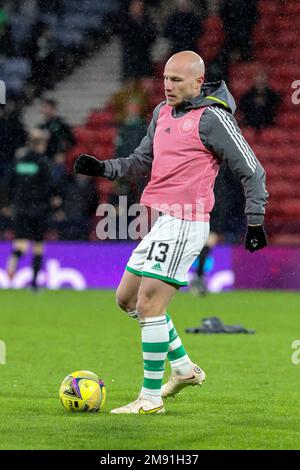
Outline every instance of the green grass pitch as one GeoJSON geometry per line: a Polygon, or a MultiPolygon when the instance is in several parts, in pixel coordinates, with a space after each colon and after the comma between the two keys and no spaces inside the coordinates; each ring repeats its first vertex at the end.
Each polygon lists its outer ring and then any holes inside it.
{"type": "Polygon", "coordinates": [[[292,342],[300,337],[300,297],[299,293],[263,292],[239,292],[210,295],[205,298],[195,298],[186,293],[178,293],[168,311],[192,359],[203,367],[208,376],[204,387],[187,388],[178,397],[165,401],[166,415],[111,416],[109,410],[135,400],[142,381],[142,363],[139,326],[136,322],[117,309],[112,291],[91,291],[83,292],[65,291],[32,293],[25,291],[0,291],[0,339],[6,343],[6,365],[0,365],[0,449],[182,449],[300,449],[300,365],[292,365],[292,342]],[[82,369],[92,370],[103,379],[107,388],[107,401],[103,411],[96,414],[72,414],[64,410],[58,399],[58,392],[61,381],[68,373],[82,369]],[[256,335],[189,335],[184,333],[184,328],[198,325],[202,317],[217,315],[227,324],[239,324],[256,330],[256,335]]]}

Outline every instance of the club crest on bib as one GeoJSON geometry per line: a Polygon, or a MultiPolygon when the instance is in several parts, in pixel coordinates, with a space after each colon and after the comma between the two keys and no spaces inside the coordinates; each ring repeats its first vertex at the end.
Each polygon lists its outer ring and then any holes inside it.
{"type": "Polygon", "coordinates": [[[182,135],[187,135],[191,133],[192,132],[197,121],[194,119],[190,117],[186,117],[186,118],[182,120],[179,127],[180,133],[182,135]]]}

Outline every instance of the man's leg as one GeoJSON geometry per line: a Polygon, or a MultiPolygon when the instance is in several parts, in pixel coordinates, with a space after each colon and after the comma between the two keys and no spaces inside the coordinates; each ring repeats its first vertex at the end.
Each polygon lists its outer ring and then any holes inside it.
{"type": "Polygon", "coordinates": [[[204,273],[204,269],[205,263],[211,251],[217,244],[219,240],[219,235],[214,232],[210,232],[208,239],[205,245],[201,251],[198,258],[199,262],[195,279],[191,283],[191,289],[193,294],[207,294],[207,289],[204,273]]]}
{"type": "Polygon", "coordinates": [[[170,301],[177,291],[176,287],[158,279],[143,277],[141,281],[137,299],[136,308],[139,318],[139,322],[141,329],[141,333],[144,367],[144,376],[143,385],[138,399],[134,402],[120,408],[111,411],[115,414],[126,413],[162,413],[164,410],[161,395],[161,389],[165,363],[169,346],[169,332],[165,312],[170,301]]]}
{"type": "MultiPolygon", "coordinates": [[[[178,335],[169,314],[166,314],[166,318],[169,332],[169,345],[167,358],[170,362],[173,375],[185,376],[189,375],[193,369],[193,364],[187,354],[179,336],[178,335]]],[[[137,319],[138,317],[136,306],[139,288],[141,283],[142,277],[131,273],[127,271],[125,271],[116,293],[116,300],[119,307],[127,313],[132,318],[137,319]]]]}
{"type": "Polygon", "coordinates": [[[37,289],[37,277],[42,265],[43,252],[44,250],[43,242],[34,242],[33,249],[33,254],[32,265],[33,275],[31,283],[31,285],[33,289],[37,289]]]}
{"type": "Polygon", "coordinates": [[[209,230],[209,224],[198,221],[192,222],[174,218],[165,214],[159,218],[149,233],[133,252],[126,269],[138,277],[129,277],[125,272],[117,293],[117,301],[123,310],[133,313],[135,308],[138,314],[142,331],[142,343],[145,343],[144,349],[144,357],[145,370],[143,387],[138,400],[123,407],[113,410],[112,413],[139,413],[146,409],[150,412],[162,412],[163,404],[159,399],[165,360],[168,352],[177,351],[171,358],[174,368],[174,375],[164,387],[168,386],[164,396],[174,395],[182,388],[188,385],[200,384],[200,379],[194,375],[202,373],[201,379],[202,383],[206,375],[196,364],[192,364],[182,347],[180,339],[172,326],[169,333],[169,328],[167,323],[166,310],[171,299],[180,285],[187,285],[187,273],[199,249],[200,251],[207,239],[209,230]],[[128,279],[133,280],[132,289],[125,284],[128,279]],[[152,362],[147,366],[153,368],[147,371],[146,360],[152,362]],[[145,350],[153,347],[157,350],[149,352],[145,350]],[[140,282],[140,287],[136,296],[137,287],[140,282]],[[186,375],[187,369],[190,369],[190,373],[186,375]],[[172,379],[178,375],[179,380],[172,379]],[[180,374],[178,366],[182,366],[180,374]],[[142,399],[144,406],[140,405],[142,399]],[[142,276],[142,280],[137,280],[142,276]]]}
{"type": "Polygon", "coordinates": [[[167,313],[166,315],[169,333],[169,348],[167,357],[170,363],[172,370],[172,374],[167,383],[164,384],[161,391],[162,397],[165,398],[176,395],[178,393],[185,387],[190,386],[202,385],[206,376],[204,371],[196,364],[191,361],[185,349],[169,315],[167,313]]]}
{"type": "Polygon", "coordinates": [[[188,376],[191,372],[193,367],[193,363],[190,359],[179,337],[169,314],[166,314],[167,323],[168,327],[169,335],[169,345],[167,359],[169,360],[172,370],[172,375],[184,376],[188,376]]]}
{"type": "Polygon", "coordinates": [[[127,313],[131,317],[138,320],[138,316],[136,308],[137,301],[139,288],[141,283],[142,277],[134,274],[128,271],[125,271],[118,287],[116,294],[116,301],[119,307],[127,313]]]}
{"type": "Polygon", "coordinates": [[[176,287],[160,280],[147,277],[143,277],[138,295],[137,308],[141,330],[144,367],[144,380],[141,395],[151,400],[155,403],[161,403],[161,390],[166,360],[169,348],[169,332],[165,313],[168,305],[177,291],[176,287]]]}
{"type": "Polygon", "coordinates": [[[21,240],[16,240],[13,244],[13,248],[11,253],[8,259],[7,266],[7,273],[10,279],[14,279],[13,278],[17,270],[18,264],[20,259],[28,249],[29,244],[28,240],[27,240],[19,239],[21,240]]]}

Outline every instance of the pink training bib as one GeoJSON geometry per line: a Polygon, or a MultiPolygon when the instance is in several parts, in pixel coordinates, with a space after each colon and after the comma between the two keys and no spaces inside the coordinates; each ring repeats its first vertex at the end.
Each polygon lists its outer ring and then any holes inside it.
{"type": "Polygon", "coordinates": [[[146,206],[153,207],[160,211],[185,220],[197,220],[208,221],[210,213],[214,205],[214,196],[213,189],[216,177],[218,173],[219,164],[215,157],[203,145],[199,136],[199,121],[206,108],[195,109],[190,111],[180,118],[173,118],[172,113],[172,107],[166,104],[161,108],[158,119],[153,142],[153,152],[154,158],[152,166],[151,179],[144,191],[141,198],[141,203],[146,206]]]}

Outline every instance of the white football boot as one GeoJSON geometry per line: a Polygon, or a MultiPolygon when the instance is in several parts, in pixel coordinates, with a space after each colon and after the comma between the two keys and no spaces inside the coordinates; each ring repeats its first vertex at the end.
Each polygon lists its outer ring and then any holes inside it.
{"type": "Polygon", "coordinates": [[[162,398],[167,398],[173,396],[177,394],[184,388],[188,386],[197,386],[197,385],[201,386],[205,380],[206,376],[205,372],[196,364],[194,364],[193,369],[191,373],[188,377],[180,376],[174,376],[172,375],[169,379],[167,383],[162,386],[162,398]]]}
{"type": "Polygon", "coordinates": [[[110,414],[160,414],[165,412],[163,402],[159,403],[161,404],[154,403],[145,397],[139,396],[138,399],[122,407],[111,410],[110,414]]]}

